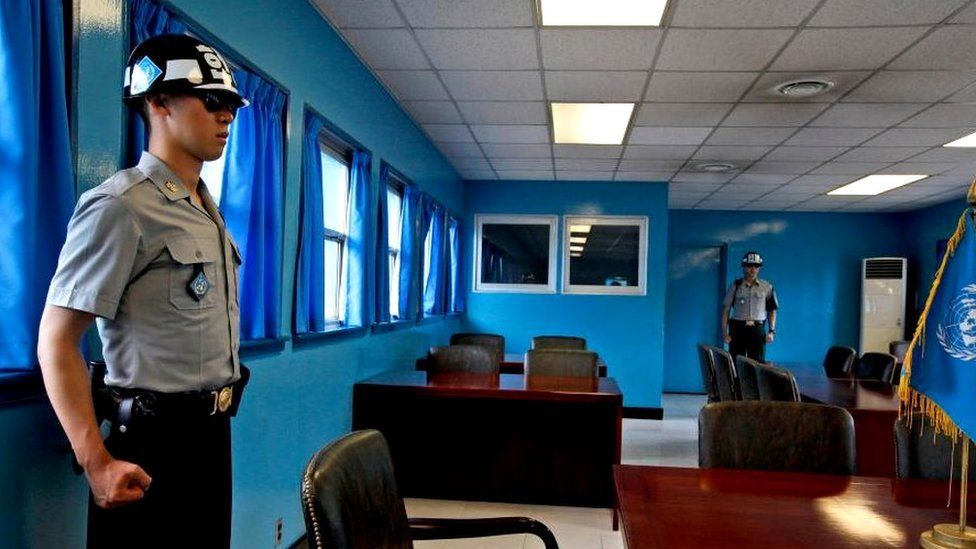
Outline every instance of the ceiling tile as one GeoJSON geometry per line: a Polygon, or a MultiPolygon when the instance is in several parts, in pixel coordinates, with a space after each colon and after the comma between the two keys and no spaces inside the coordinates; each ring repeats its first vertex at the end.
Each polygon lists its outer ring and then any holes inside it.
{"type": "Polygon", "coordinates": [[[696,146],[638,145],[628,144],[625,148],[623,156],[624,159],[672,160],[684,160],[691,156],[698,147],[696,146]]]}
{"type": "Polygon", "coordinates": [[[743,100],[753,102],[800,103],[815,102],[813,103],[833,102],[853,88],[870,75],[869,71],[834,72],[827,71],[814,72],[792,71],[788,72],[767,72],[755,84],[743,100]],[[820,80],[833,83],[832,88],[820,95],[801,100],[792,99],[777,92],[776,88],[783,84],[802,80],[820,80]]]}
{"type": "Polygon", "coordinates": [[[655,172],[672,174],[678,170],[684,165],[684,161],[678,160],[621,160],[617,169],[621,171],[640,172],[655,172]]]}
{"type": "Polygon", "coordinates": [[[822,127],[850,127],[873,128],[885,128],[895,125],[928,106],[928,103],[839,103],[834,105],[810,123],[811,126],[822,127]]]}
{"type": "Polygon", "coordinates": [[[708,145],[735,145],[739,146],[760,145],[777,145],[785,139],[795,131],[793,128],[723,128],[717,128],[708,140],[708,145]]]}
{"type": "Polygon", "coordinates": [[[493,0],[489,3],[482,0],[412,0],[399,2],[400,7],[410,24],[415,27],[530,27],[534,25],[534,15],[531,5],[523,0],[493,0]]]}
{"type": "Polygon", "coordinates": [[[488,156],[492,158],[547,158],[551,156],[551,146],[548,144],[513,144],[491,143],[485,143],[480,146],[488,156]]]}
{"type": "Polygon", "coordinates": [[[693,127],[688,128],[676,127],[634,127],[629,138],[629,144],[662,145],[693,145],[701,143],[713,129],[693,127]]]}
{"type": "Polygon", "coordinates": [[[873,147],[878,146],[882,147],[889,146],[935,146],[944,144],[970,133],[970,130],[948,129],[893,128],[882,133],[864,144],[866,146],[873,147]]]}
{"type": "Polygon", "coordinates": [[[606,159],[617,159],[621,156],[624,147],[621,145],[593,145],[571,144],[554,144],[553,149],[555,157],[560,158],[606,159]]]}
{"type": "Polygon", "coordinates": [[[559,101],[602,102],[635,102],[640,99],[647,73],[643,72],[573,71],[546,71],[545,76],[548,96],[550,100],[559,101]]]}
{"type": "Polygon", "coordinates": [[[976,5],[971,5],[958,14],[955,18],[951,19],[953,23],[976,23],[976,5]]]}
{"type": "Polygon", "coordinates": [[[555,159],[555,170],[583,171],[613,171],[616,169],[618,160],[596,159],[578,159],[559,158],[555,159]]]}
{"type": "Polygon", "coordinates": [[[976,39],[974,39],[973,28],[968,26],[953,26],[940,27],[911,48],[892,62],[888,68],[897,70],[902,69],[944,69],[955,70],[976,69],[976,39]]]}
{"type": "Polygon", "coordinates": [[[770,201],[792,202],[794,203],[800,200],[810,198],[821,193],[819,191],[804,187],[798,188],[793,188],[788,184],[773,191],[766,195],[766,199],[770,201]]]}
{"type": "Polygon", "coordinates": [[[766,156],[764,160],[812,160],[825,161],[843,153],[848,150],[847,147],[832,147],[828,146],[820,147],[802,147],[782,146],[774,149],[766,156]]]}
{"type": "Polygon", "coordinates": [[[613,180],[614,172],[578,171],[560,171],[556,170],[556,179],[559,180],[593,181],[608,181],[613,180]]]}
{"type": "Polygon", "coordinates": [[[402,103],[406,109],[417,122],[423,124],[457,124],[462,123],[461,117],[453,103],[449,101],[406,101],[402,103]]]}
{"type": "Polygon", "coordinates": [[[888,0],[828,0],[808,23],[809,26],[841,27],[850,26],[920,25],[938,23],[963,4],[966,0],[899,0],[895,2],[888,0]]]}
{"type": "Polygon", "coordinates": [[[673,181],[679,182],[683,185],[695,183],[701,183],[717,185],[724,184],[736,176],[736,172],[718,173],[691,171],[682,171],[677,173],[672,177],[673,181]]]}
{"type": "Polygon", "coordinates": [[[796,146],[852,146],[860,143],[878,133],[879,129],[851,128],[804,128],[786,142],[785,145],[796,146]]]}
{"type": "Polygon", "coordinates": [[[429,69],[430,66],[413,37],[406,29],[370,29],[366,30],[345,30],[343,34],[355,50],[365,61],[369,66],[376,70],[387,69],[429,69]]]}
{"type": "Polygon", "coordinates": [[[550,159],[526,159],[522,158],[512,159],[493,159],[490,160],[491,164],[500,174],[504,171],[546,170],[551,170],[554,162],[550,159]]]}
{"type": "Polygon", "coordinates": [[[772,148],[768,146],[721,146],[707,145],[701,147],[694,155],[694,159],[713,161],[729,161],[737,163],[745,163],[754,161],[760,158],[771,150],[772,148]]]}
{"type": "Polygon", "coordinates": [[[477,170],[457,169],[462,178],[466,180],[494,180],[498,179],[494,172],[483,170],[477,170]]]}
{"type": "Polygon", "coordinates": [[[548,126],[536,125],[472,125],[471,129],[477,139],[481,143],[534,143],[538,144],[550,142],[549,130],[548,126]]]}
{"type": "Polygon", "coordinates": [[[545,102],[511,101],[460,101],[458,106],[466,121],[472,124],[548,124],[545,102]]]}
{"type": "Polygon", "coordinates": [[[972,173],[972,168],[968,165],[961,166],[956,163],[942,163],[920,162],[911,161],[898,163],[879,171],[879,173],[892,174],[915,174],[936,175],[963,167],[965,173],[972,173]]]}
{"type": "Polygon", "coordinates": [[[313,4],[319,8],[336,27],[341,28],[361,27],[380,28],[403,27],[404,23],[391,0],[313,0],[313,4]]]}
{"type": "Polygon", "coordinates": [[[772,30],[716,29],[671,29],[665,39],[655,68],[666,70],[690,70],[754,71],[763,69],[792,34],[791,30],[780,29],[772,30]]]}
{"type": "Polygon", "coordinates": [[[900,124],[901,127],[955,128],[969,127],[976,126],[976,105],[957,103],[938,104],[927,110],[900,124]]]}
{"type": "Polygon", "coordinates": [[[447,157],[482,157],[484,156],[477,144],[471,143],[436,143],[436,145],[447,157]]]}
{"type": "MultiPolygon", "coordinates": [[[[976,151],[970,148],[960,148],[938,147],[925,152],[921,152],[925,149],[916,149],[920,154],[911,159],[912,161],[929,162],[957,162],[970,161],[976,159],[976,151]]],[[[908,157],[896,159],[903,160],[908,157]]]]}
{"type": "Polygon", "coordinates": [[[851,177],[842,175],[803,175],[788,183],[789,188],[799,189],[803,188],[810,189],[830,190],[853,180],[851,177]]]}
{"type": "Polygon", "coordinates": [[[554,180],[554,175],[551,170],[508,170],[504,171],[500,170],[498,172],[499,179],[505,180],[509,179],[514,180],[554,180]]]}
{"type": "Polygon", "coordinates": [[[400,100],[445,100],[449,98],[443,87],[433,71],[376,71],[383,81],[400,100]]]}
{"type": "Polygon", "coordinates": [[[729,183],[735,185],[744,184],[768,186],[774,188],[778,187],[789,182],[798,176],[789,174],[740,174],[729,183]]]}
{"type": "Polygon", "coordinates": [[[713,73],[699,72],[663,72],[655,70],[652,74],[644,99],[648,101],[671,102],[726,102],[737,101],[757,77],[758,73],[748,72],[713,73]]]}
{"type": "Polygon", "coordinates": [[[876,163],[866,162],[830,162],[812,171],[811,174],[816,175],[842,175],[857,176],[875,173],[889,165],[891,163],[880,162],[876,163]]]}
{"type": "Polygon", "coordinates": [[[926,150],[926,147],[857,147],[835,159],[835,161],[844,162],[893,162],[903,160],[913,156],[926,150]]]}
{"type": "Polygon", "coordinates": [[[453,98],[460,101],[469,100],[484,100],[539,101],[543,100],[543,96],[541,76],[538,71],[442,71],[440,75],[444,83],[450,91],[453,98]]]}
{"type": "Polygon", "coordinates": [[[786,180],[784,177],[780,183],[751,183],[748,175],[741,175],[734,179],[727,184],[724,189],[727,190],[740,191],[748,193],[765,194],[770,192],[782,186],[786,180]]]}
{"type": "Polygon", "coordinates": [[[817,4],[819,0],[737,0],[733,3],[726,0],[681,0],[678,4],[671,21],[671,27],[785,27],[799,25],[817,4]]]}
{"type": "Polygon", "coordinates": [[[819,165],[821,161],[800,161],[792,162],[770,161],[763,160],[756,163],[747,169],[745,173],[752,174],[794,174],[799,175],[807,172],[819,165]]]}
{"type": "Polygon", "coordinates": [[[628,30],[624,29],[604,30],[569,29],[544,29],[540,31],[543,67],[548,70],[649,70],[662,31],[658,29],[648,30],[628,30]]]}
{"type": "Polygon", "coordinates": [[[803,29],[772,64],[771,70],[801,70],[876,69],[880,67],[922,35],[926,29],[917,27],[870,28],[851,29],[803,29]]]}
{"type": "Polygon", "coordinates": [[[712,192],[708,191],[688,191],[676,190],[674,184],[669,187],[669,199],[676,199],[686,201],[698,201],[708,196],[712,192]]]}
{"type": "Polygon", "coordinates": [[[468,143],[475,142],[467,126],[459,124],[424,124],[423,127],[433,140],[440,142],[468,143]]]}
{"type": "Polygon", "coordinates": [[[976,71],[881,71],[870,78],[844,98],[843,101],[862,102],[931,102],[938,101],[960,90],[976,79],[976,71]]]}
{"type": "Polygon", "coordinates": [[[615,174],[614,179],[620,181],[650,181],[657,182],[668,181],[672,174],[664,172],[645,172],[637,171],[633,172],[625,171],[617,171],[615,174]]]}
{"type": "Polygon", "coordinates": [[[722,123],[723,126],[764,126],[769,127],[782,126],[787,127],[804,125],[825,108],[827,104],[809,103],[739,103],[722,123]]]}
{"type": "Polygon", "coordinates": [[[537,69],[539,65],[534,33],[531,29],[478,29],[466,30],[444,29],[424,30],[416,30],[417,39],[428,55],[435,68],[442,70],[504,70],[537,69]]]}
{"type": "Polygon", "coordinates": [[[724,181],[693,181],[673,180],[669,187],[669,193],[672,189],[677,192],[711,192],[721,187],[724,181]]]}
{"type": "Polygon", "coordinates": [[[636,124],[650,126],[716,126],[732,107],[732,103],[642,103],[639,110],[636,124]]]}
{"type": "Polygon", "coordinates": [[[751,202],[751,199],[746,199],[736,200],[732,198],[724,196],[713,196],[703,201],[696,205],[695,209],[714,210],[737,210],[749,202],[751,202]]]}
{"type": "Polygon", "coordinates": [[[457,169],[469,171],[491,171],[492,169],[487,160],[483,158],[454,158],[450,161],[457,169]]]}

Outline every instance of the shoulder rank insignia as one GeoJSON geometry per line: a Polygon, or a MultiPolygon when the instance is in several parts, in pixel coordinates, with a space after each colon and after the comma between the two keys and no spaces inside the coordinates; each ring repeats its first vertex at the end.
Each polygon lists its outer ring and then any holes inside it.
{"type": "Polygon", "coordinates": [[[197,264],[195,271],[195,275],[188,283],[187,288],[189,295],[197,301],[201,301],[210,289],[211,285],[204,272],[201,264],[197,264]]]}

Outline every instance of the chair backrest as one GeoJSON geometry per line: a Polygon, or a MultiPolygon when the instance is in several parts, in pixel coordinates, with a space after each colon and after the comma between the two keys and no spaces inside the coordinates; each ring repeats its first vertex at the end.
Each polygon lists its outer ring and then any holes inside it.
{"type": "Polygon", "coordinates": [[[525,354],[525,376],[555,376],[596,378],[598,373],[597,364],[597,354],[591,351],[568,349],[532,349],[525,354]]]}
{"type": "Polygon", "coordinates": [[[739,387],[741,400],[760,400],[760,395],[758,387],[757,370],[761,365],[758,361],[743,355],[738,355],[736,359],[737,370],[739,382],[739,387]]]}
{"type": "Polygon", "coordinates": [[[856,454],[854,424],[850,413],[840,407],[803,403],[767,402],[748,401],[707,404],[699,413],[699,466],[705,468],[726,468],[825,473],[851,475],[856,474],[856,454]]]}
{"type": "Polygon", "coordinates": [[[911,342],[903,340],[889,342],[889,354],[894,355],[896,358],[899,364],[903,363],[911,342]]]}
{"type": "MultiPolygon", "coordinates": [[[[909,418],[901,417],[896,420],[894,426],[895,433],[896,473],[897,478],[916,478],[934,480],[945,480],[950,478],[950,467],[956,468],[951,475],[955,480],[960,474],[962,443],[954,444],[951,438],[944,434],[935,434],[934,425],[930,419],[922,414],[915,413],[909,418]]],[[[971,446],[969,454],[969,481],[976,481],[976,446],[971,446]]]]}
{"type": "Polygon", "coordinates": [[[475,373],[484,374],[498,374],[500,370],[500,364],[496,360],[493,352],[485,347],[474,345],[452,345],[448,346],[431,347],[428,353],[427,364],[427,371],[432,374],[451,372],[475,373]]]}
{"type": "Polygon", "coordinates": [[[730,354],[723,349],[709,346],[709,350],[712,357],[713,375],[716,381],[717,390],[720,401],[729,401],[738,400],[736,385],[736,378],[734,362],[730,354]]]}
{"type": "Polygon", "coordinates": [[[480,333],[456,333],[451,335],[450,340],[450,345],[473,345],[486,347],[494,353],[496,361],[500,363],[504,361],[505,349],[505,339],[503,335],[480,333]]]}
{"type": "Polygon", "coordinates": [[[756,368],[756,376],[759,399],[765,401],[800,402],[800,396],[798,386],[795,377],[790,371],[769,365],[759,363],[756,368]]]}
{"type": "Polygon", "coordinates": [[[567,349],[586,350],[586,342],[585,338],[570,336],[534,336],[532,342],[532,349],[567,349]]]}
{"type": "Polygon", "coordinates": [[[712,356],[709,346],[703,343],[698,343],[697,347],[702,379],[707,396],[707,402],[716,402],[720,400],[717,388],[715,377],[713,373],[712,356]]]}
{"type": "Polygon", "coordinates": [[[826,353],[823,362],[823,367],[827,376],[833,378],[843,378],[850,377],[854,360],[856,356],[856,352],[853,348],[840,346],[831,346],[826,353]]]}
{"type": "Polygon", "coordinates": [[[866,352],[857,360],[853,369],[854,377],[860,379],[867,379],[883,381],[887,383],[891,383],[891,379],[898,359],[893,355],[885,353],[871,352],[866,352]]]}
{"type": "Polygon", "coordinates": [[[306,525],[308,546],[317,548],[346,549],[371,549],[379,547],[399,549],[409,549],[412,545],[405,507],[398,491],[388,447],[381,433],[374,430],[352,432],[330,443],[316,453],[306,467],[302,483],[302,504],[306,525]]]}

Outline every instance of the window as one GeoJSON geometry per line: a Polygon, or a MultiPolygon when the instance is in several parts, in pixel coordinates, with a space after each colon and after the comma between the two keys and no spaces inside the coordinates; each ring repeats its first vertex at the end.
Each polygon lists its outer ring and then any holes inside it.
{"type": "Polygon", "coordinates": [[[461,295],[462,290],[459,286],[460,282],[460,221],[455,217],[449,215],[448,222],[448,282],[447,311],[454,313],[463,311],[463,303],[461,295]]]}
{"type": "Polygon", "coordinates": [[[476,237],[474,255],[474,291],[479,292],[508,292],[555,293],[556,229],[558,220],[557,216],[513,215],[479,215],[475,216],[476,237]]]}
{"type": "Polygon", "coordinates": [[[563,293],[582,294],[645,295],[648,217],[603,216],[566,216],[564,220],[563,255],[563,293]]]}
{"type": "Polygon", "coordinates": [[[351,159],[348,150],[344,151],[332,143],[321,143],[322,196],[323,200],[324,269],[325,297],[324,309],[326,322],[341,325],[345,320],[345,310],[346,282],[345,277],[346,244],[348,236],[348,215],[351,159]]]}
{"type": "Polygon", "coordinates": [[[395,181],[391,176],[390,183],[386,188],[387,196],[389,275],[389,283],[390,297],[389,301],[390,311],[390,320],[399,320],[399,291],[401,246],[402,242],[402,205],[404,193],[402,183],[395,181]]]}

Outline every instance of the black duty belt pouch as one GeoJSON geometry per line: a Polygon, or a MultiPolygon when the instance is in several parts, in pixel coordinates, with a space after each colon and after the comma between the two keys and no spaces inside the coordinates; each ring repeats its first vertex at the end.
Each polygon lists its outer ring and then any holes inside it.
{"type": "Polygon", "coordinates": [[[241,376],[239,380],[234,383],[233,392],[233,396],[231,404],[226,413],[231,417],[236,416],[240,405],[245,388],[250,378],[250,370],[242,364],[240,367],[240,372],[241,376]]]}

